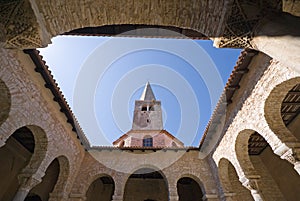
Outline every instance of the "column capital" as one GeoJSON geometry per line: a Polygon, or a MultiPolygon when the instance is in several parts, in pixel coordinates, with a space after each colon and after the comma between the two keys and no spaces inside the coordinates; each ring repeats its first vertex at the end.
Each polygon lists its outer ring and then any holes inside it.
{"type": "Polygon", "coordinates": [[[27,175],[22,175],[22,174],[18,176],[18,178],[20,185],[20,189],[30,189],[38,184],[42,181],[42,179],[34,176],[34,175],[28,177],[27,175]]]}
{"type": "Polygon", "coordinates": [[[263,201],[262,195],[258,184],[260,180],[260,175],[247,175],[247,177],[245,176],[240,179],[241,182],[243,186],[250,190],[252,196],[255,201],[263,201]]]}
{"type": "Polygon", "coordinates": [[[245,176],[240,179],[241,182],[243,186],[244,186],[248,189],[252,191],[253,190],[257,191],[259,190],[258,186],[258,182],[260,178],[260,176],[258,175],[247,175],[249,176],[245,176]]]}
{"type": "Polygon", "coordinates": [[[285,144],[287,143],[283,143],[277,147],[274,151],[275,154],[279,156],[281,157],[279,158],[286,160],[290,163],[294,165],[294,167],[297,171],[299,174],[299,172],[297,169],[299,165],[300,150],[299,146],[300,147],[299,143],[291,143],[285,144]]]}

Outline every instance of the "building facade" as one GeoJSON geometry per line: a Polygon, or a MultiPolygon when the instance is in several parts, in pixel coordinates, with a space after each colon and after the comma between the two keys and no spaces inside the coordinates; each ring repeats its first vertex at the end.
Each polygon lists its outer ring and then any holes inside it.
{"type": "MultiPolygon", "coordinates": [[[[299,115],[300,101],[300,85],[299,28],[300,2],[291,0],[261,1],[231,0],[215,1],[125,1],[121,4],[107,1],[83,1],[77,4],[70,1],[50,1],[16,0],[0,2],[0,40],[1,44],[0,55],[0,175],[0,200],[70,200],[74,201],[87,200],[195,200],[299,200],[300,172],[300,119],[299,115]],[[115,35],[129,28],[135,29],[141,26],[157,29],[165,28],[176,31],[189,37],[212,39],[216,47],[245,48],[237,62],[198,148],[186,148],[166,131],[158,134],[152,131],[160,130],[160,122],[153,122],[157,117],[150,108],[159,109],[160,103],[150,95],[145,95],[142,101],[137,101],[136,122],[130,131],[115,142],[115,147],[90,147],[76,120],[42,58],[35,48],[46,46],[54,36],[61,34],[115,35]],[[161,144],[153,146],[157,135],[166,136],[170,141],[162,148],[161,144]],[[135,146],[151,138],[152,146],[135,146]],[[133,136],[149,132],[139,140],[131,140],[133,136]],[[142,118],[143,111],[149,116],[142,118]],[[156,118],[152,119],[152,113],[156,118]]],[[[147,33],[133,32],[134,36],[145,37],[147,33]]],[[[155,37],[179,37],[161,35],[157,31],[155,37]]]]}

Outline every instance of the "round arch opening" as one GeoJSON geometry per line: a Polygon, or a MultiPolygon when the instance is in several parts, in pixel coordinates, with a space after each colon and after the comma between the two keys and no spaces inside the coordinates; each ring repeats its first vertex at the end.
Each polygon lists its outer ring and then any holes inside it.
{"type": "Polygon", "coordinates": [[[91,185],[89,187],[86,194],[87,199],[85,200],[90,201],[99,201],[97,200],[106,201],[111,201],[113,198],[113,196],[115,188],[115,184],[113,178],[109,176],[103,176],[93,181],[91,185]]]}
{"type": "Polygon", "coordinates": [[[136,171],[132,174],[129,177],[127,181],[125,186],[124,197],[124,201],[128,201],[139,200],[144,201],[148,200],[155,201],[168,201],[168,192],[167,183],[165,179],[163,174],[158,171],[155,170],[150,168],[143,168],[136,171]]]}
{"type": "Polygon", "coordinates": [[[249,130],[245,130],[239,134],[236,146],[236,150],[238,160],[243,171],[247,179],[247,175],[253,175],[258,176],[258,180],[255,188],[258,188],[262,197],[267,200],[300,200],[299,194],[295,193],[297,189],[300,184],[300,178],[298,174],[294,169],[292,164],[287,161],[282,159],[277,155],[274,154],[272,149],[269,144],[260,133],[254,131],[249,130]],[[238,154],[237,152],[242,152],[238,154]]]}
{"type": "Polygon", "coordinates": [[[27,127],[23,127],[16,130],[7,140],[4,146],[0,147],[0,174],[1,178],[0,183],[0,200],[12,200],[14,196],[18,189],[19,183],[18,176],[22,171],[28,164],[32,157],[35,149],[35,139],[33,134],[31,130],[27,127]]]}
{"type": "Polygon", "coordinates": [[[234,167],[230,161],[224,158],[222,158],[219,162],[218,168],[218,172],[220,180],[224,195],[230,195],[231,200],[236,201],[242,200],[245,201],[254,201],[254,200],[249,190],[243,186],[241,182],[240,183],[239,178],[236,171],[234,167]]]}
{"type": "Polygon", "coordinates": [[[176,26],[153,25],[141,24],[112,24],[114,25],[109,25],[90,27],[86,27],[72,30],[68,32],[63,33],[62,35],[81,35],[88,36],[92,35],[95,36],[106,36],[139,37],[163,38],[187,38],[196,39],[201,40],[199,39],[209,40],[209,38],[203,34],[199,32],[192,29],[176,27],[176,26]]]}
{"type": "Polygon", "coordinates": [[[289,79],[280,83],[274,87],[265,102],[264,111],[266,120],[270,128],[277,136],[281,141],[293,141],[290,139],[296,138],[292,140],[296,141],[296,139],[300,140],[300,136],[299,132],[297,132],[300,128],[299,123],[300,125],[300,77],[296,77],[289,79]]]}
{"type": "Polygon", "coordinates": [[[39,197],[41,201],[45,201],[49,200],[50,196],[50,195],[53,191],[58,179],[60,172],[60,164],[58,158],[54,159],[48,167],[43,177],[41,182],[32,188],[25,199],[31,199],[32,196],[39,197]]]}
{"type": "Polygon", "coordinates": [[[177,182],[177,190],[179,198],[179,201],[202,201],[203,199],[203,193],[200,186],[197,181],[189,177],[181,177],[177,182]]]}

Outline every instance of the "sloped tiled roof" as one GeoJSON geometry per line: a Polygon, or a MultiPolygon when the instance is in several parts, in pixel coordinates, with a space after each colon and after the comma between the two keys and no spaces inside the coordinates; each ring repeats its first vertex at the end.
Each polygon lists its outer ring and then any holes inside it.
{"type": "Polygon", "coordinates": [[[52,75],[51,72],[43,59],[44,58],[40,55],[38,50],[34,49],[26,49],[28,50],[24,50],[24,53],[28,54],[32,60],[35,65],[35,71],[41,74],[41,75],[45,82],[44,86],[50,90],[54,97],[53,100],[54,101],[58,103],[60,107],[60,112],[61,112],[65,115],[67,119],[67,123],[71,124],[72,128],[72,130],[76,135],[81,144],[85,149],[89,149],[90,145],[79,124],[66,100],[59,87],[52,75]]]}

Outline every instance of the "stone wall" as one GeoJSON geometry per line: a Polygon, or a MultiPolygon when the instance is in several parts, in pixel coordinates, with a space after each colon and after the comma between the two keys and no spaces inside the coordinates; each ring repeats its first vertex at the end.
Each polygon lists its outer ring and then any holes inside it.
{"type": "Polygon", "coordinates": [[[67,160],[65,165],[68,171],[62,171],[60,184],[55,191],[60,195],[51,195],[54,196],[66,196],[70,190],[74,178],[69,176],[76,174],[84,154],[84,150],[76,136],[71,127],[66,121],[66,117],[59,111],[59,107],[57,103],[53,101],[53,96],[48,89],[44,88],[44,82],[42,78],[38,73],[34,71],[35,67],[30,58],[21,51],[5,49],[0,49],[0,79],[4,82],[8,89],[10,94],[11,104],[7,119],[0,125],[0,139],[2,147],[15,130],[24,126],[28,127],[33,133],[35,140],[35,150],[31,159],[26,168],[22,170],[19,174],[21,185],[19,191],[28,191],[38,183],[44,175],[47,168],[52,161],[60,156],[64,156],[67,160]],[[35,182],[28,183],[29,180],[34,178],[35,182]]]}
{"type": "MultiPolygon", "coordinates": [[[[177,187],[177,181],[183,177],[189,177],[193,179],[197,182],[205,196],[217,198],[219,193],[218,189],[209,165],[206,159],[200,159],[198,156],[198,151],[191,151],[187,152],[170,150],[166,151],[159,151],[155,152],[151,151],[139,151],[137,150],[133,152],[129,151],[128,152],[119,150],[105,150],[100,148],[96,150],[91,150],[86,154],[79,173],[74,184],[73,189],[70,195],[70,200],[84,200],[86,196],[86,192],[92,182],[104,175],[107,175],[114,179],[115,189],[114,196],[121,197],[125,194],[125,187],[131,174],[137,170],[144,168],[150,168],[160,172],[162,175],[167,186],[166,188],[170,197],[175,196],[178,200],[177,187]]],[[[140,188],[147,188],[146,186],[140,188]]]]}
{"type": "MultiPolygon", "coordinates": [[[[267,142],[275,153],[290,162],[299,173],[297,163],[299,151],[299,142],[294,134],[284,125],[280,111],[282,102],[285,96],[292,87],[299,83],[300,79],[298,72],[292,70],[273,60],[268,65],[268,60],[264,59],[262,52],[253,58],[249,66],[250,71],[240,82],[240,88],[233,98],[233,103],[228,107],[227,114],[227,122],[223,131],[221,140],[212,155],[217,165],[222,158],[228,159],[233,165],[238,173],[239,179],[245,186],[252,190],[252,195],[257,194],[259,189],[276,187],[277,190],[273,189],[268,192],[264,191],[265,195],[261,194],[268,200],[273,199],[283,199],[278,197],[268,198],[268,196],[275,196],[274,190],[279,192],[277,185],[270,185],[266,183],[266,177],[262,174],[267,174],[255,165],[257,161],[250,160],[248,153],[248,139],[256,130],[267,142]],[[249,184],[250,180],[252,184],[249,184]]],[[[295,125],[291,126],[296,130],[295,125]]]]}

